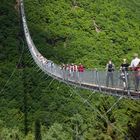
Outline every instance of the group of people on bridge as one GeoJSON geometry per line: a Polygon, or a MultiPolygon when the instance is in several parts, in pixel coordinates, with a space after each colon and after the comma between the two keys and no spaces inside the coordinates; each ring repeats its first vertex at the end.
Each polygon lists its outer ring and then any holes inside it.
{"type": "MultiPolygon", "coordinates": [[[[134,54],[134,58],[131,62],[131,64],[127,63],[127,60],[125,59],[123,59],[123,63],[120,66],[120,74],[119,79],[122,80],[123,85],[124,89],[124,90],[129,89],[130,84],[129,83],[133,76],[133,81],[136,92],[137,91],[139,90],[140,76],[140,59],[138,58],[138,54],[134,54]],[[130,73],[131,71],[131,75],[130,73]]],[[[68,78],[69,77],[74,78],[74,79],[79,81],[82,82],[82,73],[84,72],[85,68],[81,63],[78,65],[71,63],[73,64],[62,64],[61,69],[63,73],[63,77],[66,81],[68,78]]],[[[115,69],[115,65],[113,64],[111,60],[109,60],[107,64],[105,70],[106,68],[106,87],[110,86],[113,87],[114,87],[114,80],[113,80],[115,75],[114,74],[115,69]]],[[[96,68],[93,70],[97,70],[96,68]]]]}
{"type": "Polygon", "coordinates": [[[85,70],[85,68],[81,63],[78,65],[71,63],[73,64],[62,64],[61,69],[63,74],[63,78],[66,79],[69,77],[71,77],[76,80],[79,81],[83,80],[82,79],[82,74],[85,70]]]}
{"type": "MultiPolygon", "coordinates": [[[[61,77],[65,80],[73,80],[76,82],[84,82],[84,80],[85,80],[83,76],[87,70],[85,68],[81,63],[78,65],[71,63],[73,64],[63,64],[60,66],[54,64],[53,61],[49,60],[45,58],[40,54],[39,53],[36,57],[41,61],[45,68],[46,68],[52,73],[58,73],[58,71],[56,71],[56,67],[60,69],[61,77]]],[[[129,86],[130,81],[133,81],[133,84],[136,92],[137,91],[139,90],[140,76],[140,59],[138,58],[138,54],[134,54],[134,58],[129,65],[129,62],[128,64],[126,59],[123,59],[123,63],[120,66],[120,74],[119,79],[122,81],[124,90],[128,90],[130,85],[129,86]]],[[[106,87],[114,87],[114,79],[116,75],[114,74],[115,70],[115,66],[110,59],[106,65],[106,87]]],[[[97,71],[96,67],[94,70],[95,71],[97,71]]]]}
{"type": "MultiPolygon", "coordinates": [[[[134,77],[133,81],[135,86],[135,90],[138,91],[140,79],[140,59],[138,58],[138,54],[135,53],[134,55],[134,59],[132,60],[130,66],[126,59],[123,59],[123,62],[120,67],[120,78],[123,82],[124,89],[128,89],[129,87],[129,83],[130,77],[129,72],[130,70],[132,74],[133,72],[133,77],[134,77]]],[[[115,65],[113,64],[111,60],[110,59],[106,66],[107,73],[106,80],[106,84],[107,88],[109,86],[109,82],[111,82],[111,86],[113,87],[114,85],[113,81],[113,77],[115,69],[115,65]]]]}

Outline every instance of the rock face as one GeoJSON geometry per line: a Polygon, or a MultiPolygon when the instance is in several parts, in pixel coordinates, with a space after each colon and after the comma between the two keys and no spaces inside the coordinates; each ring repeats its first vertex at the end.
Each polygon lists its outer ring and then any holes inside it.
{"type": "Polygon", "coordinates": [[[97,33],[101,32],[100,28],[99,27],[96,23],[94,19],[93,21],[93,24],[95,28],[95,30],[97,33]]]}

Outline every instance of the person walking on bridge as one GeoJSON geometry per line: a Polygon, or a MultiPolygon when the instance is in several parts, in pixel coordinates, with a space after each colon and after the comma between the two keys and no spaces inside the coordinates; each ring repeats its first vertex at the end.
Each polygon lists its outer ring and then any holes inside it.
{"type": "Polygon", "coordinates": [[[83,78],[84,66],[80,63],[78,67],[77,66],[78,72],[78,77],[80,84],[82,82],[83,78]]]}
{"type": "Polygon", "coordinates": [[[133,81],[134,80],[135,89],[137,92],[137,86],[139,82],[137,74],[137,69],[139,62],[140,64],[140,58],[139,60],[138,55],[136,52],[134,55],[134,58],[131,62],[130,67],[129,65],[130,70],[134,71],[133,72],[132,74],[134,77],[133,81]]]}
{"type": "Polygon", "coordinates": [[[129,64],[128,64],[126,59],[123,59],[123,62],[120,67],[121,75],[120,73],[120,78],[123,82],[123,85],[124,89],[128,88],[128,82],[129,84],[128,75],[128,70],[129,64]]]}
{"type": "Polygon", "coordinates": [[[137,67],[138,63],[139,65],[140,59],[138,58],[138,54],[136,52],[134,55],[134,58],[131,62],[130,66],[129,66],[132,70],[136,69],[134,68],[137,67]]]}
{"type": "Polygon", "coordinates": [[[135,69],[135,76],[136,78],[135,81],[136,79],[135,84],[135,90],[138,91],[139,90],[140,76],[140,61],[139,63],[135,69]]]}
{"type": "Polygon", "coordinates": [[[113,74],[115,69],[115,65],[113,64],[111,60],[110,59],[106,66],[107,75],[106,76],[106,84],[107,88],[109,85],[109,81],[111,81],[111,84],[112,88],[114,84],[113,81],[113,74]]]}

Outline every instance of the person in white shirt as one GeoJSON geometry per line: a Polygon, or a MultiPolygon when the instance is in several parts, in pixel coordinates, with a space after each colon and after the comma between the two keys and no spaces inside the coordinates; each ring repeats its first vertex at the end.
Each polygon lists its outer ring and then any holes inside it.
{"type": "Polygon", "coordinates": [[[138,58],[138,54],[136,52],[134,55],[134,58],[131,62],[131,63],[129,67],[133,69],[133,68],[137,67],[138,63],[139,65],[140,59],[138,58]]]}
{"type": "Polygon", "coordinates": [[[137,80],[137,73],[136,69],[137,69],[139,62],[140,64],[140,59],[138,58],[138,54],[136,52],[134,55],[134,58],[131,62],[130,66],[129,66],[132,71],[133,69],[134,73],[134,78],[135,76],[134,81],[135,89],[137,92],[138,87],[136,86],[138,85],[137,80]]]}

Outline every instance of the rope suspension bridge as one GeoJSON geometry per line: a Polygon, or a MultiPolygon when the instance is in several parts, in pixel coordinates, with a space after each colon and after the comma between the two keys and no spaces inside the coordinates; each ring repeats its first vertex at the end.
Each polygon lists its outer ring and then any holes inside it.
{"type": "Polygon", "coordinates": [[[123,81],[119,78],[120,76],[120,72],[118,71],[114,71],[113,77],[113,86],[109,85],[110,86],[106,86],[106,71],[90,70],[85,70],[85,71],[81,73],[77,72],[72,73],[72,76],[68,76],[68,71],[62,69],[60,65],[55,64],[51,61],[47,59],[39,52],[34,43],[30,35],[24,10],[24,7],[23,0],[20,0],[20,12],[22,20],[23,28],[24,33],[25,37],[28,47],[33,59],[38,67],[46,74],[57,80],[65,83],[68,85],[72,85],[79,88],[87,89],[93,91],[99,91],[100,93],[104,93],[106,94],[120,97],[121,99],[123,98],[140,99],[140,91],[135,91],[135,72],[132,71],[128,72],[129,78],[128,78],[127,74],[125,75],[126,79],[126,89],[124,89],[123,85],[123,81]]]}
{"type": "MultiPolygon", "coordinates": [[[[35,67],[40,68],[37,72],[41,71],[39,74],[40,79],[46,78],[44,80],[48,79],[49,77],[53,77],[50,81],[47,86],[47,90],[50,87],[53,82],[53,81],[58,80],[60,85],[62,81],[64,83],[65,83],[70,90],[69,89],[70,94],[70,98],[71,97],[75,94],[81,102],[81,103],[87,107],[96,114],[96,118],[94,118],[98,121],[104,120],[106,122],[107,126],[111,126],[113,129],[117,131],[118,135],[123,135],[127,140],[127,133],[122,130],[118,128],[116,124],[111,122],[108,116],[115,107],[122,99],[127,98],[131,99],[138,100],[140,99],[140,91],[135,91],[135,82],[134,84],[135,77],[135,73],[133,72],[128,72],[128,76],[127,74],[125,74],[126,80],[126,88],[124,89],[123,81],[119,78],[120,76],[120,72],[115,70],[113,75],[114,77],[113,81],[114,83],[112,87],[112,85],[106,86],[106,71],[90,70],[85,70],[81,73],[77,71],[75,72],[69,73],[71,72],[64,69],[62,69],[62,66],[55,64],[50,60],[46,59],[38,50],[35,45],[30,35],[24,10],[24,5],[23,0],[18,0],[19,3],[18,3],[22,27],[26,41],[30,54],[29,53],[31,59],[33,58],[33,60],[29,60],[25,61],[30,63],[35,62],[35,67]],[[105,98],[98,98],[104,101],[108,108],[102,111],[97,107],[92,104],[90,103],[91,95],[92,97],[97,90],[97,94],[100,93],[104,93],[111,96],[116,96],[120,98],[114,98],[115,102],[112,104],[111,102],[109,105],[105,98]],[[80,89],[85,89],[93,91],[86,98],[85,97],[79,94],[77,88],[80,89]],[[42,73],[43,70],[43,75],[42,73]]],[[[25,135],[29,134],[28,133],[28,112],[30,109],[32,105],[27,105],[26,90],[23,97],[24,103],[23,109],[24,107],[24,113],[21,114],[16,121],[21,122],[22,122],[24,118],[24,127],[25,135]]],[[[4,95],[4,90],[6,89],[9,82],[12,78],[13,76],[16,72],[16,68],[19,67],[24,68],[24,64],[22,67],[22,63],[19,63],[22,61],[22,57],[24,50],[24,43],[23,38],[20,38],[23,44],[22,49],[18,63],[17,67],[14,69],[9,78],[0,92],[1,95],[4,95]]],[[[35,92],[38,95],[37,89],[38,91],[39,83],[35,89],[34,88],[31,97],[32,99],[35,92]]],[[[12,103],[15,98],[18,95],[16,94],[10,97],[12,98],[8,104],[12,103]]],[[[39,101],[42,100],[40,94],[37,100],[39,101]]],[[[16,112],[13,116],[13,119],[16,115],[18,116],[16,112]]],[[[23,78],[22,73],[20,76],[21,80],[23,78]]],[[[81,134],[78,134],[77,137],[80,137],[81,134]]],[[[58,89],[56,87],[56,93],[58,89]]],[[[75,134],[75,130],[71,130],[74,132],[75,134]]]]}

